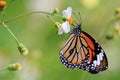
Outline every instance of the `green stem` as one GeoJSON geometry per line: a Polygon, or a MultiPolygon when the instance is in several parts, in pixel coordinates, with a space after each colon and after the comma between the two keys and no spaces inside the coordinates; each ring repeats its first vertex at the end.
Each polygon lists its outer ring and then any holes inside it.
{"type": "MultiPolygon", "coordinates": [[[[17,16],[6,20],[2,20],[2,22],[0,22],[0,25],[1,23],[12,36],[14,38],[18,45],[20,44],[20,42],[12,32],[8,27],[6,24],[7,23],[15,20],[21,17],[29,15],[35,13],[42,13],[47,15],[51,15],[53,14],[49,12],[39,11],[36,11],[32,12],[24,13],[22,14],[17,16]]],[[[4,19],[4,14],[3,17],[4,19]]]]}
{"type": "Polygon", "coordinates": [[[20,44],[20,42],[12,32],[4,22],[2,23],[3,25],[6,29],[12,36],[14,38],[18,45],[20,44]]]}
{"type": "Polygon", "coordinates": [[[41,13],[49,15],[53,15],[49,12],[39,11],[36,11],[32,12],[24,13],[15,17],[5,20],[4,19],[4,23],[9,23],[7,22],[13,21],[21,17],[35,13],[41,13]]]}
{"type": "Polygon", "coordinates": [[[1,22],[4,20],[6,12],[5,11],[4,9],[2,12],[1,22]]]}
{"type": "Polygon", "coordinates": [[[24,13],[15,17],[5,20],[4,19],[4,15],[6,14],[3,14],[3,18],[1,22],[0,23],[1,24],[5,27],[8,32],[10,33],[17,43],[19,46],[20,42],[12,32],[8,27],[6,24],[7,23],[15,20],[21,17],[22,17],[35,13],[41,13],[46,14],[54,23],[55,21],[48,15],[52,15],[54,14],[50,12],[38,11],[33,11],[35,12],[30,12],[24,13]]]}
{"type": "Polygon", "coordinates": [[[3,71],[4,71],[8,69],[8,67],[2,67],[4,68],[0,68],[0,72],[3,71]]]}
{"type": "Polygon", "coordinates": [[[50,18],[52,17],[48,15],[48,17],[53,23],[57,22],[52,18],[50,18]]]}
{"type": "Polygon", "coordinates": [[[63,18],[63,16],[55,14],[56,17],[63,18]]]}

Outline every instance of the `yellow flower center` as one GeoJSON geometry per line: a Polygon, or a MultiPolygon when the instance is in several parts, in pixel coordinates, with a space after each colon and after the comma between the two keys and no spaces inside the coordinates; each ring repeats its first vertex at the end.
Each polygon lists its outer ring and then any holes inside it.
{"type": "Polygon", "coordinates": [[[116,26],[115,29],[118,34],[120,34],[120,26],[116,26]]]}
{"type": "Polygon", "coordinates": [[[73,18],[71,17],[66,20],[70,23],[68,24],[71,24],[73,23],[73,18]]]}

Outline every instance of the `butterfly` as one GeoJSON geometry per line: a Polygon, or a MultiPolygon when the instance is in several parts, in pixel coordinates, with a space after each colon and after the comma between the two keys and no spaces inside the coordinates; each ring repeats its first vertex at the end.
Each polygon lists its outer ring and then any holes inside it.
{"type": "Polygon", "coordinates": [[[102,71],[105,71],[108,67],[108,63],[106,55],[104,51],[100,45],[96,42],[96,40],[87,33],[81,30],[81,24],[77,24],[74,28],[69,37],[60,51],[60,59],[63,64],[68,68],[73,68],[71,69],[77,68],[88,71],[90,73],[94,74],[98,73],[102,71]]]}

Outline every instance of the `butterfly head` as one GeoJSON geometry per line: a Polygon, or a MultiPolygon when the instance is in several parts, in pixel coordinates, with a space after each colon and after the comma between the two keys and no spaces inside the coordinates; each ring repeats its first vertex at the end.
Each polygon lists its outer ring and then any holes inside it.
{"type": "Polygon", "coordinates": [[[72,33],[79,36],[79,34],[81,31],[81,25],[82,24],[78,25],[73,29],[72,33]]]}
{"type": "Polygon", "coordinates": [[[81,19],[80,12],[73,12],[72,18],[73,16],[73,21],[72,26],[73,24],[74,28],[72,32],[73,34],[78,35],[79,35],[79,34],[81,31],[81,26],[82,22],[81,19]]]}

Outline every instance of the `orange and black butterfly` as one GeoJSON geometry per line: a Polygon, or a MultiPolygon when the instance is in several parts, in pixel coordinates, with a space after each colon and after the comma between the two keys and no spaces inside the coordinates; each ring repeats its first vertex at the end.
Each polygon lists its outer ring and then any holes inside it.
{"type": "Polygon", "coordinates": [[[108,67],[108,63],[107,58],[104,51],[100,45],[96,42],[94,38],[93,38],[87,33],[81,30],[81,24],[77,24],[71,33],[71,34],[68,39],[65,43],[63,47],[60,51],[60,59],[63,64],[68,68],[77,68],[88,71],[89,72],[93,74],[100,73],[98,72],[103,71],[107,69],[108,67]]]}

